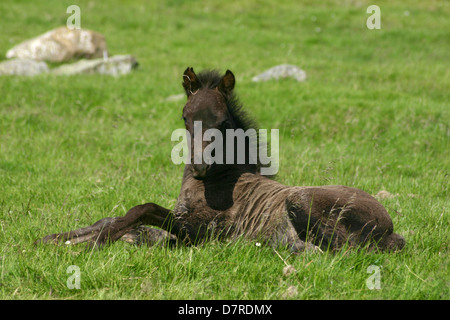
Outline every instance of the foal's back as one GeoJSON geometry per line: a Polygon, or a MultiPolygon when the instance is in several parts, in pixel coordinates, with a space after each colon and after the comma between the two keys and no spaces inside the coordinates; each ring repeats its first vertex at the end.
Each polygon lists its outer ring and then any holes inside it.
{"type": "MultiPolygon", "coordinates": [[[[360,189],[342,186],[298,187],[287,186],[259,174],[244,173],[235,181],[231,194],[231,200],[223,210],[219,210],[208,205],[207,199],[199,199],[208,192],[204,182],[197,182],[203,185],[199,193],[198,186],[188,199],[184,198],[181,192],[181,200],[196,213],[194,219],[198,219],[198,212],[203,212],[202,219],[212,221],[230,236],[244,236],[248,238],[268,240],[274,243],[285,244],[295,246],[303,241],[308,241],[325,249],[337,249],[346,244],[353,246],[367,245],[384,250],[394,250],[401,249],[404,245],[404,238],[393,233],[393,223],[386,209],[373,197],[360,189]],[[208,214],[209,218],[205,219],[208,214]]],[[[218,182],[223,190],[227,190],[227,183],[218,182]]],[[[228,197],[225,192],[220,197],[228,197]]]]}

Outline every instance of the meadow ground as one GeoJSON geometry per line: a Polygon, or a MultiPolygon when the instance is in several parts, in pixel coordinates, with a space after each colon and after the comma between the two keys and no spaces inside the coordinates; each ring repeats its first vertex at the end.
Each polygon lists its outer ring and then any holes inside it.
{"type": "Polygon", "coordinates": [[[27,1],[5,0],[0,2],[0,59],[15,44],[66,23],[68,6],[75,3],[81,7],[81,27],[104,33],[111,54],[134,53],[141,66],[131,74],[117,78],[100,75],[15,77],[0,77],[0,299],[449,299],[449,176],[450,172],[449,111],[450,5],[444,1],[376,1],[381,10],[381,30],[369,30],[366,26],[368,1],[275,1],[59,1],[27,1]],[[198,71],[204,68],[231,69],[237,77],[237,91],[242,102],[263,128],[280,130],[280,169],[277,180],[288,185],[342,184],[359,188],[373,194],[386,189],[392,196],[381,200],[392,217],[396,231],[406,237],[407,245],[401,253],[370,253],[345,250],[335,253],[307,253],[295,255],[246,241],[207,244],[173,249],[140,247],[119,242],[100,250],[87,250],[82,246],[34,246],[33,242],[44,235],[85,226],[103,217],[123,215],[132,206],[147,202],[173,207],[180,188],[183,167],[171,163],[171,132],[184,124],[180,119],[183,101],[166,101],[167,97],[181,92],[181,74],[189,65],[198,71]],[[300,83],[290,80],[253,83],[250,78],[266,69],[281,63],[297,64],[307,72],[307,81],[300,83]],[[80,289],[69,289],[72,273],[70,266],[76,266],[80,273],[80,289]],[[292,265],[296,271],[288,275],[282,273],[286,264],[292,265]]]}

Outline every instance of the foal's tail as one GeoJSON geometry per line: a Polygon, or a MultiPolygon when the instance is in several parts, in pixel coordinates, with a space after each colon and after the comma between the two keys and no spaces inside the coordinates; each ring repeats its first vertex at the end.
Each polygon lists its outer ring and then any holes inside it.
{"type": "Polygon", "coordinates": [[[384,251],[399,251],[405,246],[406,242],[405,238],[402,236],[396,233],[392,233],[387,236],[382,238],[379,244],[377,245],[384,251]]]}

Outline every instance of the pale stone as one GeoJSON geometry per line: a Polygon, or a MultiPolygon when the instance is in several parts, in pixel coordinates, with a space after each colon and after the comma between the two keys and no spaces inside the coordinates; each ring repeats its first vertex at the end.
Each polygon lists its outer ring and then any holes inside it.
{"type": "Polygon", "coordinates": [[[269,69],[258,75],[252,78],[252,81],[257,82],[272,80],[277,80],[281,78],[292,78],[300,82],[306,80],[306,72],[294,65],[282,64],[269,69]]]}
{"type": "Polygon", "coordinates": [[[0,62],[0,75],[16,75],[33,76],[38,74],[45,73],[49,71],[48,65],[44,62],[35,61],[30,59],[13,59],[0,62]]]}
{"type": "Polygon", "coordinates": [[[68,61],[75,58],[93,58],[102,57],[107,50],[105,38],[102,34],[90,30],[80,29],[70,29],[66,27],[62,27],[55,29],[34,38],[27,40],[17,45],[8,51],[6,55],[7,58],[22,58],[43,61],[61,62],[68,61]]]}
{"type": "Polygon", "coordinates": [[[92,74],[103,74],[108,75],[117,76],[129,73],[133,69],[137,67],[138,63],[133,55],[117,55],[104,59],[104,58],[88,60],[81,60],[75,63],[62,65],[52,70],[52,73],[58,75],[92,74]]]}

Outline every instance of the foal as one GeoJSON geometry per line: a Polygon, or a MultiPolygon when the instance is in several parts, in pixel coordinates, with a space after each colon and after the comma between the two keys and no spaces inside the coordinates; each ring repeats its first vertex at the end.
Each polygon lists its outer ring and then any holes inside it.
{"type": "MultiPolygon", "coordinates": [[[[174,209],[170,210],[153,203],[149,203],[132,207],[124,217],[105,218],[88,227],[64,233],[50,235],[43,238],[43,242],[69,241],[73,243],[88,242],[94,245],[100,245],[123,238],[135,240],[139,232],[151,239],[165,238],[172,242],[194,243],[207,239],[213,233],[220,238],[232,238],[242,236],[251,239],[259,239],[275,245],[289,246],[292,250],[301,251],[311,243],[323,249],[337,250],[346,244],[352,246],[366,246],[383,250],[400,250],[405,244],[404,238],[393,232],[393,223],[385,208],[374,198],[362,190],[344,186],[326,186],[308,187],[286,186],[261,174],[262,163],[247,161],[243,164],[209,163],[204,160],[185,165],[181,189],[174,209]],[[161,229],[145,228],[141,225],[152,225],[161,229]]],[[[223,76],[214,71],[206,71],[196,75],[193,68],[187,68],[183,75],[183,87],[188,98],[182,114],[190,139],[194,141],[194,121],[202,121],[201,135],[208,129],[216,129],[223,133],[228,129],[256,130],[256,126],[243,110],[234,93],[235,77],[229,69],[223,76]]],[[[192,160],[212,142],[202,141],[201,149],[191,146],[190,155],[192,160]]],[[[250,142],[247,138],[245,148],[249,147],[250,142]]]]}

